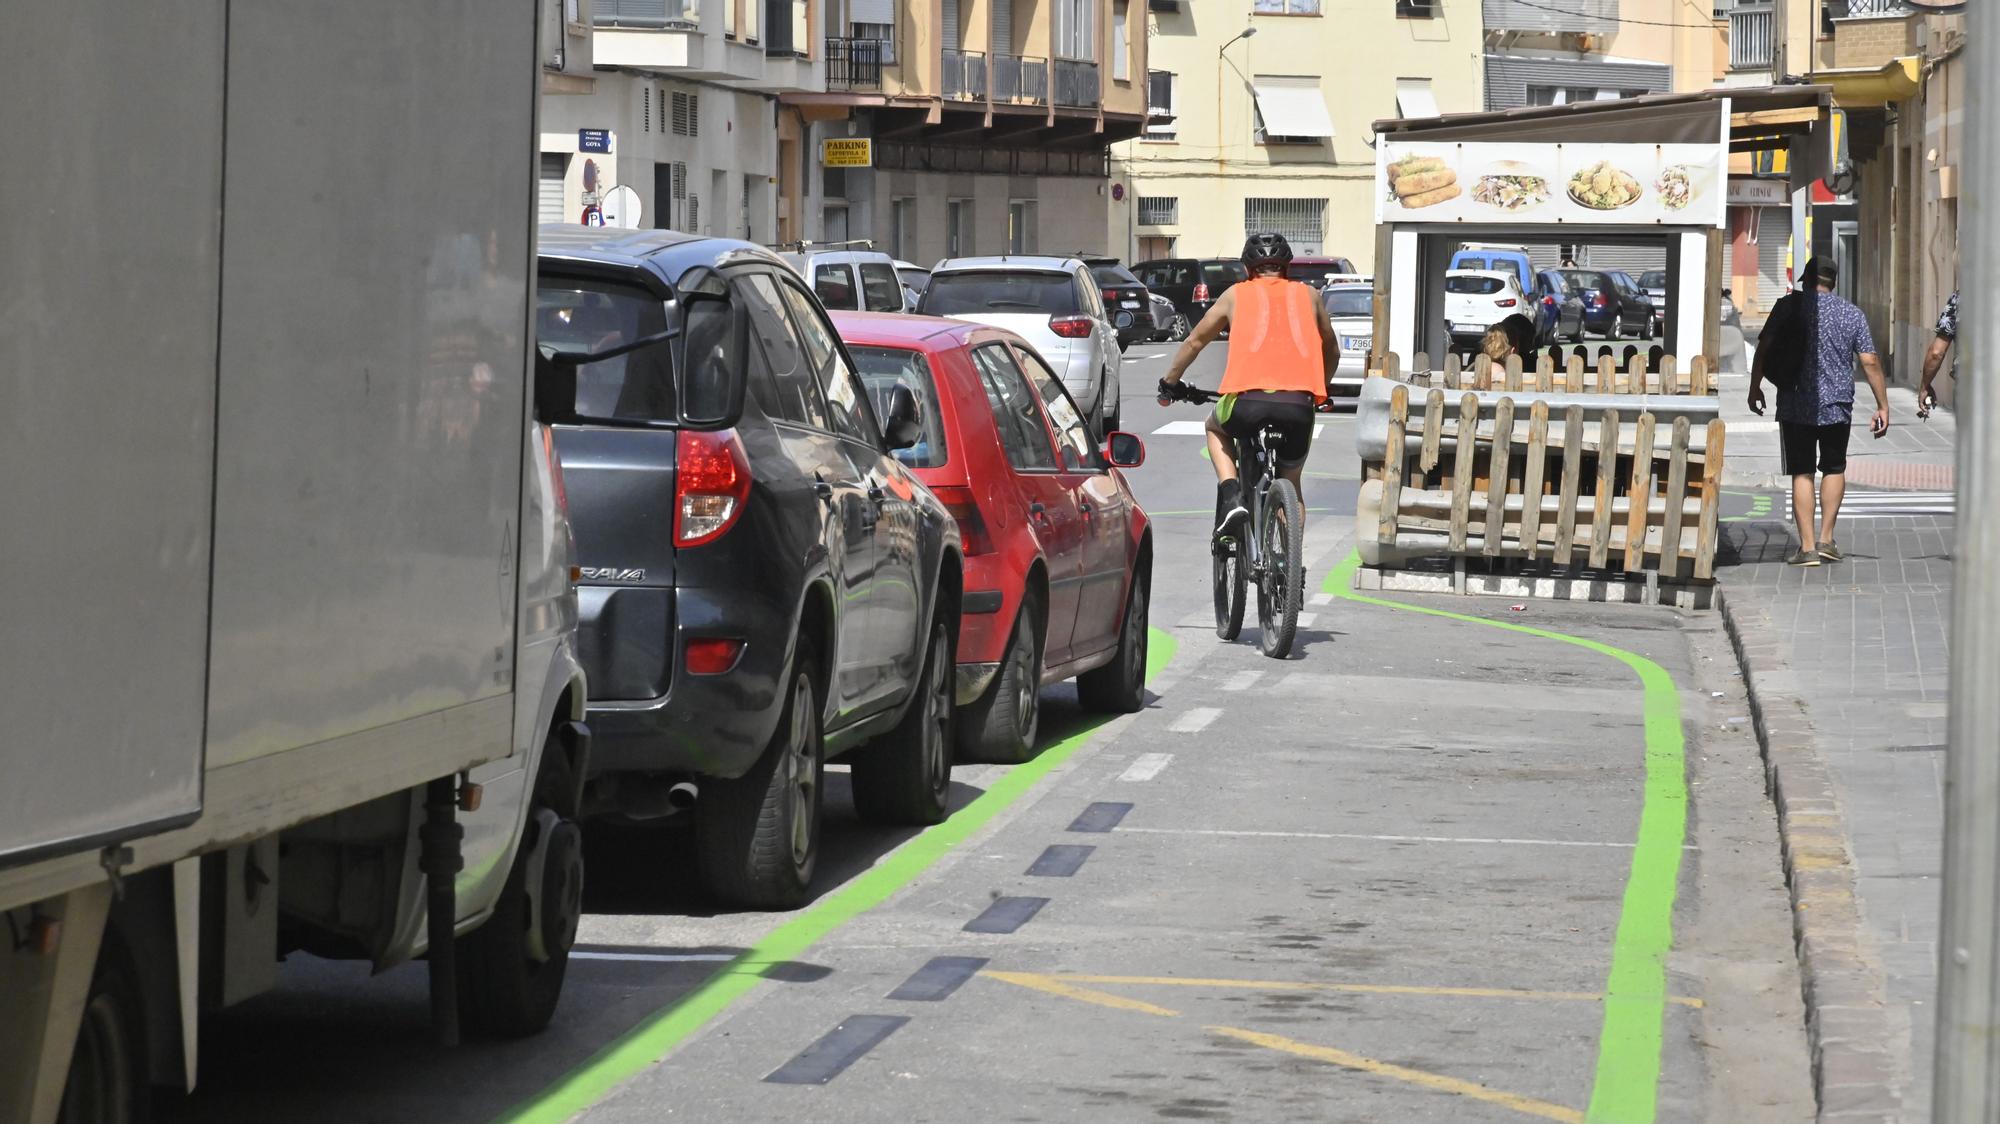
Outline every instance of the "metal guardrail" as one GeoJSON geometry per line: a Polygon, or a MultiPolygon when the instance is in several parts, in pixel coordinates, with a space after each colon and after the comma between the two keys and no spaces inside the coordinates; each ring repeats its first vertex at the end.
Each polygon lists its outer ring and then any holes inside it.
{"type": "Polygon", "coordinates": [[[986,101],[988,87],[987,57],[984,52],[943,49],[942,54],[942,88],[944,99],[986,101]]]}
{"type": "Polygon", "coordinates": [[[1729,11],[1731,70],[1769,69],[1773,64],[1775,43],[1775,20],[1773,7],[1769,4],[1756,6],[1739,6],[1729,11]]]}
{"type": "Polygon", "coordinates": [[[1101,93],[1098,64],[1090,61],[1059,59],[1054,61],[1054,103],[1066,107],[1094,107],[1100,103],[1101,93]]]}
{"type": "Polygon", "coordinates": [[[883,59],[886,45],[884,40],[840,37],[829,37],[826,42],[827,80],[828,89],[834,91],[869,90],[881,88],[883,59]]]}
{"type": "Polygon", "coordinates": [[[1047,105],[1049,98],[1048,59],[1039,57],[1004,54],[991,55],[990,69],[992,100],[1017,104],[1047,105]]]}

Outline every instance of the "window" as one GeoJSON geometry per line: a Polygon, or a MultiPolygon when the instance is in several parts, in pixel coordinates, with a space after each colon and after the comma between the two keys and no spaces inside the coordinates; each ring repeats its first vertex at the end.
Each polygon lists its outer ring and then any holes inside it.
{"type": "Polygon", "coordinates": [[[1320,144],[1335,133],[1318,77],[1304,76],[1259,76],[1253,80],[1255,110],[1254,139],[1257,144],[1320,144]]]}
{"type": "Polygon", "coordinates": [[[863,288],[864,306],[868,311],[887,312],[899,312],[904,310],[902,286],[892,266],[882,262],[861,262],[857,267],[860,273],[863,288]]]}
{"type": "Polygon", "coordinates": [[[907,260],[915,255],[916,239],[915,235],[916,199],[909,197],[897,197],[892,200],[891,255],[896,259],[907,260]]]}
{"type": "Polygon", "coordinates": [[[833,432],[869,447],[878,447],[878,430],[855,375],[841,351],[835,336],[810,298],[795,284],[783,284],[784,297],[791,310],[799,336],[804,341],[806,357],[816,371],[828,408],[827,413],[833,432]]]}
{"type": "Polygon", "coordinates": [[[856,288],[850,268],[845,264],[820,264],[813,269],[813,290],[823,305],[829,309],[859,310],[856,288]]]}
{"type": "Polygon", "coordinates": [[[1444,284],[1446,293],[1466,295],[1488,295],[1498,293],[1505,287],[1504,281],[1497,277],[1474,275],[1449,276],[1444,284]]]}
{"type": "Polygon", "coordinates": [[[825,407],[817,385],[804,361],[804,350],[784,309],[778,286],[771,276],[759,273],[745,275],[737,292],[748,310],[751,333],[757,340],[757,353],[765,360],[763,373],[753,369],[749,389],[765,414],[773,420],[825,429],[827,424],[825,407]]]}
{"type": "MultiPolygon", "coordinates": [[[[583,354],[601,352],[666,330],[663,302],[644,291],[612,283],[544,278],[537,295],[537,342],[560,353],[583,354]]],[[[578,413],[588,417],[671,422],[676,416],[670,347],[659,345],[578,367],[576,403],[578,413]]]]}
{"type": "Polygon", "coordinates": [[[1037,206],[1034,200],[1018,200],[1009,203],[1008,252],[1016,254],[1033,253],[1035,246],[1034,228],[1036,223],[1037,206]]]}
{"type": "Polygon", "coordinates": [[[971,200],[953,199],[947,201],[947,257],[968,256],[974,251],[970,225],[972,206],[971,200]]]}
{"type": "Polygon", "coordinates": [[[1324,217],[1328,201],[1323,198],[1248,198],[1244,206],[1244,235],[1270,231],[1283,235],[1290,244],[1295,254],[1319,254],[1322,250],[1324,217]]]}
{"type": "Polygon", "coordinates": [[[1153,70],[1148,72],[1148,96],[1149,118],[1156,119],[1147,125],[1144,139],[1152,141],[1171,141],[1177,138],[1177,125],[1175,121],[1175,97],[1178,77],[1171,71],[1153,70]]]}
{"type": "Polygon", "coordinates": [[[740,0],[721,0],[724,14],[724,37],[733,38],[737,35],[737,6],[740,0]]]}
{"type": "Polygon", "coordinates": [[[907,465],[919,468],[941,467],[949,460],[946,439],[932,370],[924,356],[918,352],[897,348],[853,347],[850,351],[878,415],[887,417],[895,387],[908,387],[918,402],[922,432],[916,444],[908,448],[894,451],[893,455],[907,465]]]}
{"type": "Polygon", "coordinates": [[[1002,344],[987,344],[974,349],[972,355],[988,397],[1009,462],[1017,471],[1052,471],[1058,467],[1047,428],[1032,391],[1016,365],[1012,353],[1002,344]]]}
{"type": "Polygon", "coordinates": [[[863,40],[872,40],[880,43],[879,58],[882,65],[894,65],[896,61],[895,52],[894,25],[889,23],[876,23],[852,22],[852,38],[863,40]]]}
{"type": "Polygon", "coordinates": [[[1094,20],[1099,0],[1050,0],[1054,4],[1053,15],[1053,52],[1056,57],[1066,59],[1095,61],[1097,56],[1094,20]]]}
{"type": "Polygon", "coordinates": [[[1130,81],[1130,47],[1128,35],[1129,8],[1126,0],[1115,0],[1113,11],[1111,58],[1112,79],[1116,81],[1130,81]]]}
{"type": "Polygon", "coordinates": [[[694,137],[699,135],[699,121],[698,117],[699,95],[687,93],[676,92],[671,95],[671,131],[674,135],[694,137]]]}
{"type": "Polygon", "coordinates": [[[1074,315],[1079,311],[1073,278],[1067,273],[1039,271],[956,271],[934,274],[924,294],[921,311],[927,315],[946,316],[1016,313],[1059,315],[1074,315]]]}
{"type": "Polygon", "coordinates": [[[1161,289],[1169,287],[1191,288],[1197,282],[1195,266],[1189,262],[1170,262],[1146,267],[1138,273],[1142,281],[1149,289],[1161,289]]]}
{"type": "Polygon", "coordinates": [[[1404,118],[1423,118],[1440,116],[1429,78],[1398,78],[1395,84],[1398,112],[1404,118]]]}
{"type": "Polygon", "coordinates": [[[1070,470],[1098,470],[1103,468],[1099,452],[1092,442],[1082,415],[1060,381],[1038,354],[1028,349],[1017,349],[1022,366],[1036,390],[1054,427],[1063,467],[1070,470]]]}
{"type": "Polygon", "coordinates": [[[758,43],[760,36],[760,19],[763,0],[743,0],[743,12],[742,21],[747,42],[758,43]]]}
{"type": "Polygon", "coordinates": [[[1398,18],[1427,19],[1438,18],[1438,0],[1396,0],[1395,13],[1398,18]]]}
{"type": "Polygon", "coordinates": [[[1527,104],[1540,106],[1573,104],[1581,102],[1616,99],[1621,96],[1620,91],[1588,87],[1564,87],[1531,85],[1527,87],[1527,104]]]}
{"type": "Polygon", "coordinates": [[[1373,315],[1373,295],[1370,289],[1352,287],[1329,287],[1323,291],[1323,301],[1330,318],[1365,318],[1373,315]]]}
{"type": "Polygon", "coordinates": [[[1138,200],[1138,224],[1143,225],[1172,225],[1178,223],[1178,197],[1157,197],[1141,196],[1138,200]]]}
{"type": "Polygon", "coordinates": [[[1321,8],[1320,0],[1254,0],[1253,13],[1260,15],[1319,15],[1321,8]]]}

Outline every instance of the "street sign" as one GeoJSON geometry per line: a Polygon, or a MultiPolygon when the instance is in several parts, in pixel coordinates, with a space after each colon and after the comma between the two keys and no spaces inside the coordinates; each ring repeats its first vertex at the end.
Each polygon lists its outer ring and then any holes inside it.
{"type": "Polygon", "coordinates": [[[844,168],[851,167],[864,168],[872,166],[872,138],[835,138],[822,141],[822,166],[830,168],[844,168]]]}
{"type": "Polygon", "coordinates": [[[628,229],[638,229],[642,215],[642,204],[637,192],[628,186],[622,184],[612,188],[604,194],[601,204],[602,220],[603,225],[628,229]]]}
{"type": "Polygon", "coordinates": [[[578,130],[578,146],[580,152],[609,154],[611,150],[611,130],[582,128],[578,130]]]}
{"type": "Polygon", "coordinates": [[[1768,206],[1775,207],[1789,205],[1789,196],[1786,181],[1782,179],[1761,179],[1745,177],[1730,177],[1727,188],[1727,203],[1732,206],[1768,206]]]}

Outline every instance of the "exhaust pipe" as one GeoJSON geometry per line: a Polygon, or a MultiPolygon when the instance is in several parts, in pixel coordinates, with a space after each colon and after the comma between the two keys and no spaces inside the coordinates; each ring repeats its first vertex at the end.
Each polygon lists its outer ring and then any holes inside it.
{"type": "Polygon", "coordinates": [[[698,799],[699,791],[698,786],[688,780],[673,784],[668,791],[667,800],[670,807],[676,811],[686,811],[692,808],[698,799]]]}
{"type": "Polygon", "coordinates": [[[662,777],[628,775],[623,777],[601,778],[588,791],[585,809],[586,817],[607,815],[635,821],[660,819],[689,811],[697,801],[700,791],[694,782],[683,780],[670,783],[662,777]]]}

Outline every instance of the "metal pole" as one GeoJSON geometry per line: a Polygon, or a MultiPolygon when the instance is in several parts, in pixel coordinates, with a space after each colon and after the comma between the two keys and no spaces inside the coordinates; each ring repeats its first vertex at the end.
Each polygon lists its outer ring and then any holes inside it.
{"type": "Polygon", "coordinates": [[[1957,532],[1950,645],[1949,748],[1947,755],[1934,1121],[1946,1122],[1993,1121],[2000,1108],[2000,917],[2000,709],[1992,692],[2000,679],[2000,567],[1993,563],[2000,546],[2000,394],[1992,383],[2000,308],[2000,232],[1987,190],[2000,181],[2000,148],[1991,139],[2000,122],[2000,27],[1990,18],[1967,19],[1965,178],[1975,189],[1965,194],[1962,232],[1961,367],[1973,376],[1960,383],[1957,404],[1957,532]]]}

